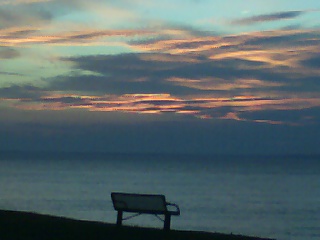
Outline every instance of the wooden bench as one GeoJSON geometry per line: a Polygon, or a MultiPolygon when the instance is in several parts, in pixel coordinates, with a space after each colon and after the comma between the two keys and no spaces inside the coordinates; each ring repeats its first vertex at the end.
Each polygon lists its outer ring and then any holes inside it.
{"type": "Polygon", "coordinates": [[[112,192],[111,196],[114,208],[118,212],[117,217],[117,225],[120,226],[122,225],[122,220],[128,220],[123,218],[123,212],[137,213],[137,215],[144,214],[165,215],[164,224],[164,230],[170,230],[171,215],[180,216],[180,210],[177,204],[167,203],[164,195],[152,194],[140,194],[126,193],[112,192]],[[170,208],[176,208],[173,210],[169,210],[168,206],[172,206],[170,208]]]}

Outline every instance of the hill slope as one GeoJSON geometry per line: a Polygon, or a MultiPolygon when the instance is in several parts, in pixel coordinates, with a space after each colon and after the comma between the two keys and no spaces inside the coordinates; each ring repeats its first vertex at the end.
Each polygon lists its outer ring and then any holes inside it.
{"type": "Polygon", "coordinates": [[[221,234],[217,233],[190,231],[181,231],[173,230],[166,232],[160,229],[128,227],[117,227],[117,225],[98,222],[76,220],[60,217],[51,216],[32,213],[0,210],[0,239],[3,240],[101,240],[155,240],[219,240],[237,240],[241,239],[246,240],[264,240],[263,238],[221,234]]]}

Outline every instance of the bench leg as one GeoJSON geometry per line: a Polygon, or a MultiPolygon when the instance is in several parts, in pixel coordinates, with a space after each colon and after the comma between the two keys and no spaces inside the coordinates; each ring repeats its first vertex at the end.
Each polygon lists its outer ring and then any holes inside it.
{"type": "Polygon", "coordinates": [[[164,229],[165,230],[170,230],[171,218],[171,214],[165,214],[164,229]]]}
{"type": "Polygon", "coordinates": [[[117,218],[117,226],[121,226],[122,225],[122,221],[123,213],[122,211],[118,211],[117,218]]]}

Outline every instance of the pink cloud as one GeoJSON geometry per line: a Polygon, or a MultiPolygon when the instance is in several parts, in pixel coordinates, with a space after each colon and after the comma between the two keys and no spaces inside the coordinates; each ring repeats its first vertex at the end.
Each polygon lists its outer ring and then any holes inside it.
{"type": "Polygon", "coordinates": [[[320,106],[320,99],[315,98],[267,99],[259,98],[255,96],[236,96],[232,98],[216,97],[209,98],[189,97],[182,98],[173,96],[169,94],[135,94],[115,95],[91,96],[68,94],[53,94],[37,99],[14,99],[6,98],[1,100],[18,109],[31,111],[53,110],[55,111],[71,109],[83,109],[84,111],[99,112],[119,112],[128,113],[151,114],[176,113],[177,114],[194,116],[201,119],[219,119],[239,121],[246,121],[270,124],[287,124],[294,125],[294,122],[278,121],[267,119],[248,119],[241,117],[242,113],[251,112],[257,112],[267,110],[294,110],[303,109],[320,106]],[[215,112],[227,106],[230,110],[225,115],[219,116],[215,112]]]}

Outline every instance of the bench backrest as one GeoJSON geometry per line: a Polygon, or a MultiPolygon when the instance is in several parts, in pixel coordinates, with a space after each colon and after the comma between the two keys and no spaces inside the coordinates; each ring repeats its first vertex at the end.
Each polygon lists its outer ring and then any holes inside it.
{"type": "Polygon", "coordinates": [[[164,195],[148,194],[142,194],[120,193],[111,193],[111,196],[115,210],[119,211],[132,212],[146,213],[155,214],[163,214],[167,212],[166,200],[164,195]]]}

